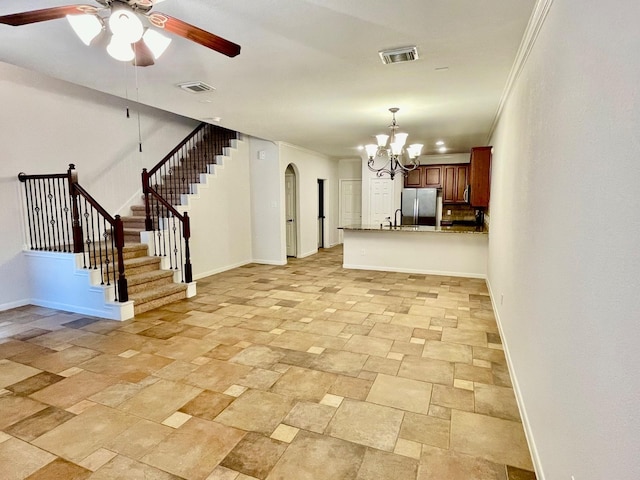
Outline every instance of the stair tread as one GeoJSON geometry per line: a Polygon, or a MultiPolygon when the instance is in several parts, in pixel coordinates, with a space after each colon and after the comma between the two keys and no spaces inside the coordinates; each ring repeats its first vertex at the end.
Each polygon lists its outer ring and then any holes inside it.
{"type": "Polygon", "coordinates": [[[141,292],[134,293],[129,295],[129,299],[139,304],[147,302],[187,290],[187,284],[180,283],[180,284],[171,283],[171,284],[164,285],[141,292]]]}

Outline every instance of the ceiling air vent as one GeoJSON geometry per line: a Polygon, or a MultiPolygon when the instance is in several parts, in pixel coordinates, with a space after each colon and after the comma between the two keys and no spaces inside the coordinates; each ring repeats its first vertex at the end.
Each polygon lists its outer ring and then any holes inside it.
{"type": "Polygon", "coordinates": [[[214,91],[215,88],[203,82],[196,81],[198,82],[188,82],[177,85],[184,90],[193,93],[200,93],[214,91]]]}
{"type": "Polygon", "coordinates": [[[378,52],[381,59],[384,64],[398,63],[417,60],[419,58],[416,46],[409,46],[388,50],[383,50],[378,52]]]}

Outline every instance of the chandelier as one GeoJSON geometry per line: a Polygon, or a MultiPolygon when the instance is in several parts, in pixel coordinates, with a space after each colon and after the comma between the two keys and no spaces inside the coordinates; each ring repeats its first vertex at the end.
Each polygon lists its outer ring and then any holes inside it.
{"type": "Polygon", "coordinates": [[[400,109],[396,107],[388,109],[392,114],[392,123],[388,126],[391,131],[391,135],[382,134],[376,135],[377,144],[369,144],[364,146],[368,157],[367,167],[379,177],[381,177],[387,173],[392,181],[397,173],[404,175],[420,166],[417,159],[420,156],[423,144],[414,144],[404,147],[409,134],[396,132],[399,128],[396,121],[395,115],[400,109]],[[378,156],[387,160],[380,168],[376,168],[375,162],[378,156]],[[406,154],[411,162],[407,164],[402,163],[402,157],[406,154]]]}

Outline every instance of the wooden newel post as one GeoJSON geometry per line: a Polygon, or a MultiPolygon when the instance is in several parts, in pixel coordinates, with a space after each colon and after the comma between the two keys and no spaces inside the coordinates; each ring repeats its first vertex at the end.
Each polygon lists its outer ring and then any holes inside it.
{"type": "Polygon", "coordinates": [[[184,267],[185,277],[185,282],[190,284],[193,280],[192,271],[192,265],[190,259],[190,250],[189,246],[190,230],[190,219],[187,212],[184,213],[183,230],[183,237],[185,241],[185,263],[184,267]]]}
{"type": "Polygon", "coordinates": [[[115,215],[115,241],[117,250],[118,262],[118,276],[117,285],[119,302],[128,302],[128,283],[125,275],[125,271],[123,251],[125,240],[123,223],[120,215],[115,215]]]}
{"type": "Polygon", "coordinates": [[[144,198],[145,206],[145,231],[153,231],[153,222],[151,216],[151,210],[149,200],[149,175],[146,168],[143,168],[142,173],[142,181],[144,198]]]}
{"type": "Polygon", "coordinates": [[[78,202],[78,195],[76,191],[76,186],[78,183],[78,179],[74,164],[69,164],[68,172],[69,192],[71,196],[72,218],[73,253],[80,253],[84,252],[84,244],[82,228],[80,221],[80,216],[78,202]]]}

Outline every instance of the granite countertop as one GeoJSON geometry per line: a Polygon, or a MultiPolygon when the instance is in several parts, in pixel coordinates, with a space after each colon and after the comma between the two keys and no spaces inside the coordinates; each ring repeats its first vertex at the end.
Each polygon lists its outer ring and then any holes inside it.
{"type": "Polygon", "coordinates": [[[407,232],[430,233],[453,233],[476,234],[488,234],[488,230],[486,226],[465,226],[461,225],[443,226],[428,226],[406,225],[394,227],[376,225],[353,224],[355,225],[348,225],[337,228],[344,230],[357,231],[394,232],[407,232]]]}

